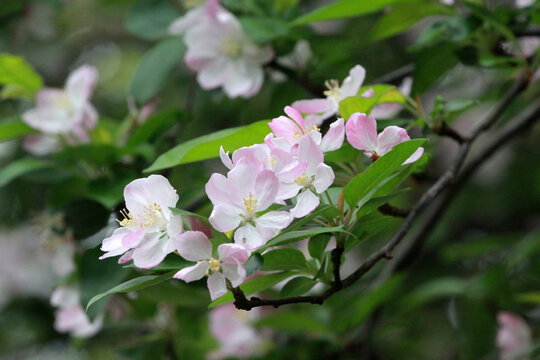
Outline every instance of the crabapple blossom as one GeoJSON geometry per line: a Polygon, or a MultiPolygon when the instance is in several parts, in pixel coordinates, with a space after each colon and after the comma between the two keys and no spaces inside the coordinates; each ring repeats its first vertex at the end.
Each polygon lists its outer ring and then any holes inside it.
{"type": "Polygon", "coordinates": [[[239,160],[232,170],[228,172],[227,177],[216,173],[212,175],[206,186],[206,192],[214,207],[209,219],[214,228],[222,232],[228,232],[236,229],[234,236],[234,242],[252,250],[257,249],[274,236],[282,229],[288,226],[293,218],[287,211],[271,211],[260,215],[260,212],[265,211],[276,199],[279,189],[279,181],[273,170],[254,171],[250,165],[248,160],[244,158],[239,160]]]}
{"type": "MultiPolygon", "coordinates": [[[[375,118],[366,115],[362,113],[353,113],[350,117],[346,125],[346,130],[347,138],[350,144],[357,149],[364,150],[364,155],[368,156],[374,161],[388,152],[397,144],[410,140],[406,130],[397,126],[388,126],[377,136],[377,127],[375,118]]],[[[422,156],[424,149],[420,146],[403,164],[403,165],[415,162],[422,156]]]]}
{"type": "MultiPolygon", "coordinates": [[[[333,151],[339,149],[342,145],[345,133],[344,120],[339,119],[332,123],[324,137],[321,136],[319,128],[308,120],[303,118],[300,112],[295,108],[287,105],[284,110],[288,117],[282,116],[275,118],[268,124],[276,138],[282,138],[288,142],[287,148],[296,146],[304,135],[310,135],[323,152],[333,151]]],[[[270,146],[277,145],[271,138],[271,142],[266,141],[270,146]]]]}
{"type": "Polygon", "coordinates": [[[99,315],[92,323],[86,313],[80,304],[79,293],[75,288],[66,286],[60,286],[53,291],[50,299],[51,305],[58,308],[55,313],[55,318],[54,327],[58,332],[65,333],[69,333],[75,337],[86,338],[91,337],[101,330],[103,322],[103,314],[99,315]]]}
{"type": "Polygon", "coordinates": [[[210,331],[213,336],[219,343],[219,349],[208,354],[208,359],[213,360],[217,360],[231,358],[251,358],[262,355],[267,347],[268,337],[270,334],[266,331],[257,329],[252,325],[260,319],[261,309],[256,307],[248,312],[236,309],[234,305],[229,303],[217,307],[211,310],[209,316],[209,325],[210,331]]]}
{"type": "Polygon", "coordinates": [[[497,320],[499,325],[499,329],[497,333],[496,343],[500,350],[501,360],[507,360],[528,359],[527,354],[532,348],[532,341],[531,330],[527,324],[517,315],[509,312],[502,311],[497,314],[497,320]]]}
{"type": "MultiPolygon", "coordinates": [[[[98,117],[97,112],[89,101],[98,78],[98,73],[94,67],[87,65],[83,65],[70,74],[63,89],[44,88],[36,93],[36,107],[23,113],[22,118],[29,126],[41,132],[48,137],[52,135],[61,137],[70,144],[89,142],[88,131],[95,127],[98,117]]],[[[26,147],[35,154],[43,154],[53,152],[59,145],[49,139],[38,139],[34,138],[27,143],[26,147]]]]}
{"type": "Polygon", "coordinates": [[[303,217],[315,209],[319,205],[320,200],[317,194],[324,192],[334,181],[334,173],[331,167],[323,163],[324,156],[321,150],[310,136],[304,136],[300,141],[298,148],[298,158],[308,163],[306,170],[302,175],[295,179],[295,183],[297,186],[297,191],[300,191],[297,197],[297,202],[294,208],[289,212],[295,217],[303,217]]]}
{"type": "Polygon", "coordinates": [[[107,252],[99,259],[122,255],[118,263],[123,263],[133,260],[136,267],[151,268],[158,265],[167,255],[175,250],[174,239],[183,233],[183,225],[181,216],[173,214],[170,208],[175,206],[179,198],[175,190],[170,184],[166,178],[160,175],[152,175],[146,178],[137,179],[128,184],[123,191],[127,210],[122,210],[123,220],[117,220],[121,227],[115,230],[111,236],[103,240],[101,250],[107,252]]]}
{"type": "Polygon", "coordinates": [[[180,255],[187,260],[197,262],[197,264],[180,270],[173,276],[186,282],[198,280],[207,275],[208,277],[207,283],[212,301],[227,293],[226,279],[228,279],[235,288],[244,282],[246,275],[246,271],[242,264],[247,261],[250,255],[249,251],[242,246],[234,244],[222,244],[217,247],[218,259],[212,257],[212,245],[206,235],[199,231],[188,231],[177,237],[175,241],[176,247],[180,255]]]}
{"type": "Polygon", "coordinates": [[[201,87],[207,90],[222,87],[229,98],[235,98],[241,96],[247,98],[254,96],[261,88],[264,78],[262,65],[270,61],[273,56],[273,49],[269,46],[260,47],[253,43],[244,32],[237,18],[215,2],[210,1],[203,10],[198,8],[188,13],[184,19],[177,20],[171,27],[172,31],[178,33],[184,33],[184,39],[187,49],[185,60],[186,65],[191,69],[197,72],[197,80],[201,87]],[[200,13],[201,15],[197,21],[195,12],[200,13]]]}
{"type": "Polygon", "coordinates": [[[227,168],[232,169],[242,159],[246,159],[252,169],[257,172],[264,170],[270,170],[274,172],[279,182],[279,187],[275,202],[280,203],[295,196],[299,192],[295,188],[294,180],[304,172],[308,165],[307,162],[298,160],[289,152],[276,147],[272,149],[266,144],[255,144],[255,145],[238,149],[232,155],[232,160],[228,155],[221,147],[220,152],[220,156],[222,161],[227,168]]]}
{"type": "Polygon", "coordinates": [[[183,35],[190,29],[199,24],[209,21],[214,21],[217,12],[222,12],[226,11],[220,4],[220,0],[208,0],[203,4],[190,9],[185,15],[172,22],[169,27],[169,33],[173,35],[183,35]]]}
{"type": "Polygon", "coordinates": [[[319,126],[325,120],[339,113],[339,103],[347,97],[356,96],[365,78],[365,69],[359,65],[355,65],[349,72],[349,76],[345,78],[341,86],[337,80],[328,80],[325,84],[328,89],[323,93],[327,97],[323,99],[312,99],[295,101],[292,106],[302,113],[307,115],[305,120],[314,125],[319,126]]]}

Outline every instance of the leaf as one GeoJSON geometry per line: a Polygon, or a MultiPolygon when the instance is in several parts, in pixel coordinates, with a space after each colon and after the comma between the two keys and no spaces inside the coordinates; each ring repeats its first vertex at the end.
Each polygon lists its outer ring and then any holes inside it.
{"type": "Polygon", "coordinates": [[[286,232],[290,232],[299,229],[303,226],[307,224],[312,220],[318,216],[324,216],[329,213],[332,215],[338,216],[340,213],[334,205],[321,205],[314,211],[299,220],[291,225],[286,229],[286,232]]]}
{"type": "Polygon", "coordinates": [[[30,134],[37,132],[19,119],[13,119],[0,123],[0,142],[1,142],[21,137],[30,134]]]}
{"type": "Polygon", "coordinates": [[[278,235],[269,241],[256,251],[261,252],[267,249],[274,246],[279,246],[302,240],[316,235],[324,233],[347,232],[343,226],[339,226],[337,227],[321,227],[304,230],[292,231],[283,233],[278,235]]]}
{"type": "Polygon", "coordinates": [[[264,271],[287,270],[306,270],[306,260],[303,254],[299,250],[291,248],[285,248],[283,249],[278,249],[269,251],[263,255],[263,264],[261,270],[264,271]]]}
{"type": "Polygon", "coordinates": [[[227,151],[233,151],[244,146],[248,146],[257,143],[261,143],[270,130],[269,130],[267,121],[260,121],[247,126],[237,127],[223,130],[196,138],[179,145],[159,156],[156,160],[145,172],[150,172],[168,168],[183,164],[214,158],[219,156],[219,150],[221,145],[227,151]]]}
{"type": "Polygon", "coordinates": [[[147,142],[155,136],[164,132],[177,123],[182,122],[185,118],[185,113],[177,109],[166,111],[150,116],[145,123],[135,129],[125,145],[129,146],[133,146],[147,142]]]}
{"type": "Polygon", "coordinates": [[[490,10],[482,6],[472,3],[468,1],[463,1],[463,3],[474,15],[483,20],[489,24],[497,31],[507,39],[515,45],[519,47],[517,39],[512,31],[503,23],[494,16],[490,10]]]}
{"type": "Polygon", "coordinates": [[[469,287],[468,281],[458,278],[448,277],[446,278],[440,278],[423,284],[415,289],[404,298],[402,305],[405,312],[409,311],[415,307],[421,306],[429,302],[442,298],[450,297],[450,296],[466,294],[469,287]]]}
{"type": "Polygon", "coordinates": [[[439,80],[446,72],[457,64],[458,60],[454,53],[455,46],[449,44],[443,44],[428,48],[427,48],[419,52],[415,65],[413,76],[413,84],[411,92],[412,97],[423,93],[439,80]]]}
{"type": "Polygon", "coordinates": [[[354,235],[355,234],[359,240],[357,241],[347,241],[346,246],[345,252],[349,251],[352,247],[356,246],[359,242],[364,241],[376,235],[385,230],[391,229],[396,224],[401,221],[391,216],[383,216],[375,218],[360,222],[354,231],[354,235]]]}
{"type": "MultiPolygon", "coordinates": [[[[174,253],[173,253],[166,256],[164,260],[158,265],[152,268],[152,271],[169,271],[173,270],[178,271],[188,266],[194,265],[193,263],[188,261],[184,259],[180,256],[174,253]]],[[[137,268],[132,262],[122,267],[127,268],[137,268]]]]}
{"type": "MultiPolygon", "coordinates": [[[[293,274],[289,271],[285,271],[283,272],[274,273],[267,275],[263,275],[248,281],[241,285],[240,287],[246,296],[262,291],[273,286],[282,281],[293,274]]],[[[226,303],[234,301],[234,297],[230,291],[228,293],[212,302],[208,307],[211,308],[226,303]]]]}
{"type": "Polygon", "coordinates": [[[540,292],[526,292],[528,293],[523,293],[517,294],[515,298],[517,302],[532,304],[536,305],[540,305],[540,292]]]}
{"type": "Polygon", "coordinates": [[[403,162],[409,158],[427,139],[416,139],[401,143],[393,147],[391,151],[381,157],[371,165],[368,169],[351,180],[344,188],[344,198],[351,208],[355,208],[361,199],[363,203],[368,201],[374,194],[383,181],[388,181],[389,176],[399,170],[407,170],[402,167],[403,162]]]}
{"type": "Polygon", "coordinates": [[[404,3],[392,5],[392,11],[382,16],[373,29],[368,37],[369,41],[375,41],[384,39],[398,34],[406,30],[427,16],[439,14],[446,14],[450,15],[454,13],[453,7],[435,3],[419,2],[421,3],[409,4],[404,3]]]}
{"type": "Polygon", "coordinates": [[[188,284],[181,281],[172,281],[159,284],[150,288],[143,289],[137,292],[138,297],[144,299],[149,300],[155,303],[162,303],[171,304],[183,308],[203,310],[207,307],[210,302],[208,294],[208,290],[200,287],[193,286],[193,284],[188,284]]]}
{"type": "Polygon", "coordinates": [[[346,18],[365,15],[381,10],[387,6],[397,3],[408,2],[406,3],[417,2],[414,0],[371,0],[367,1],[355,0],[341,0],[318,8],[294,20],[293,25],[303,25],[314,22],[323,21],[346,18]]]}
{"type": "Polygon", "coordinates": [[[185,210],[171,207],[172,208],[168,208],[172,211],[172,213],[176,215],[193,216],[203,221],[204,223],[209,224],[210,224],[208,218],[202,215],[185,210]]]}
{"type": "Polygon", "coordinates": [[[172,271],[161,275],[148,275],[135,278],[127,281],[121,284],[116,286],[109,290],[94,296],[88,303],[86,307],[87,311],[93,304],[107,296],[118,293],[127,293],[125,292],[140,290],[163,282],[172,278],[176,271],[172,271]]]}
{"type": "Polygon", "coordinates": [[[47,168],[53,168],[57,165],[50,161],[28,158],[14,161],[6,165],[0,169],[0,187],[4,186],[13,180],[25,174],[35,171],[47,168]]]}
{"type": "Polygon", "coordinates": [[[277,38],[283,37],[288,34],[290,29],[287,23],[278,18],[260,17],[240,17],[239,20],[246,34],[254,43],[259,44],[267,43],[277,38]]]}
{"type": "Polygon", "coordinates": [[[185,52],[185,48],[182,37],[172,37],[162,41],[152,48],[145,54],[136,70],[129,87],[129,92],[139,104],[144,104],[151,98],[156,95],[161,88],[163,84],[169,77],[170,72],[179,64],[185,52]]]}
{"type": "Polygon", "coordinates": [[[10,85],[9,92],[14,92],[23,97],[31,99],[33,98],[35,93],[43,86],[43,81],[40,75],[36,73],[32,67],[22,58],[22,57],[4,53],[0,55],[0,85],[10,85]]]}
{"type": "Polygon", "coordinates": [[[256,273],[262,266],[264,262],[264,259],[261,254],[255,252],[253,253],[252,253],[250,257],[244,265],[243,265],[246,271],[246,276],[250,276],[256,273]]]}
{"type": "Polygon", "coordinates": [[[167,35],[169,25],[179,16],[177,11],[171,3],[166,1],[159,1],[139,0],[130,10],[126,18],[125,27],[127,31],[144,39],[149,40],[156,40],[167,35]]]}
{"type": "Polygon", "coordinates": [[[375,105],[383,103],[394,103],[405,104],[405,97],[394,86],[388,85],[373,85],[375,86],[363,87],[359,90],[358,95],[347,98],[339,102],[339,110],[340,114],[344,119],[348,119],[352,114],[357,112],[369,114],[375,105]],[[374,95],[370,97],[363,97],[361,94],[370,89],[374,90],[374,95]]]}
{"type": "Polygon", "coordinates": [[[326,234],[320,234],[310,238],[310,239],[308,243],[308,250],[311,257],[317,259],[321,259],[323,255],[327,245],[330,239],[330,235],[326,234]]]}
{"type": "Polygon", "coordinates": [[[278,311],[280,312],[275,312],[265,317],[258,321],[257,325],[261,327],[270,327],[280,332],[291,333],[300,333],[303,335],[317,333],[324,333],[328,332],[325,325],[314,318],[312,314],[296,311],[278,311]]]}
{"type": "Polygon", "coordinates": [[[317,281],[307,277],[295,277],[285,284],[280,292],[280,296],[285,297],[298,296],[303,294],[307,292],[312,288],[318,283],[317,281]]]}

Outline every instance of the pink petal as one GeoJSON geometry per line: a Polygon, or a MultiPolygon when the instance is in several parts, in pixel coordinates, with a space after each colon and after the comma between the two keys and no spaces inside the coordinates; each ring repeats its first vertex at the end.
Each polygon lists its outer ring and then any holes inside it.
{"type": "Polygon", "coordinates": [[[346,124],[346,133],[348,142],[354,147],[359,150],[372,151],[376,150],[377,140],[377,128],[375,118],[369,117],[362,113],[354,113],[349,118],[346,124]]]}
{"type": "Polygon", "coordinates": [[[325,191],[333,182],[335,177],[334,173],[331,167],[321,162],[317,168],[312,185],[314,186],[317,193],[321,193],[325,191]]]}
{"type": "Polygon", "coordinates": [[[246,275],[246,270],[240,262],[236,261],[229,261],[231,262],[221,264],[221,268],[226,278],[230,280],[233,287],[236,287],[240,285],[245,281],[246,275]]]}
{"type": "Polygon", "coordinates": [[[328,111],[328,110],[332,109],[332,102],[326,99],[309,99],[307,100],[301,100],[293,102],[292,107],[305,114],[315,114],[328,111]]]}
{"type": "Polygon", "coordinates": [[[54,88],[45,88],[40,89],[36,94],[35,99],[37,107],[41,107],[54,106],[57,99],[65,95],[65,93],[63,90],[54,88]]]}
{"type": "Polygon", "coordinates": [[[317,167],[324,160],[324,156],[320,148],[313,140],[310,136],[305,136],[300,139],[298,147],[298,160],[305,161],[309,164],[306,170],[306,174],[310,175],[314,173],[317,167]]]}
{"type": "Polygon", "coordinates": [[[178,235],[182,234],[184,230],[183,225],[184,227],[182,216],[178,215],[172,215],[168,223],[167,224],[166,230],[167,236],[168,236],[172,239],[176,238],[178,235]]]}
{"type": "Polygon", "coordinates": [[[212,256],[212,246],[209,240],[205,234],[199,231],[187,231],[176,238],[175,242],[176,248],[179,254],[185,259],[191,261],[209,260],[212,256]]]}
{"type": "Polygon", "coordinates": [[[298,138],[303,135],[302,129],[292,120],[284,116],[282,116],[273,119],[268,125],[274,134],[278,138],[285,138],[291,144],[295,144],[298,142],[298,138]]]}
{"type": "Polygon", "coordinates": [[[221,232],[227,232],[233,230],[239,226],[242,219],[240,215],[242,211],[237,207],[230,205],[220,204],[215,206],[209,218],[210,222],[214,228],[221,232]]]}
{"type": "Polygon", "coordinates": [[[205,187],[205,190],[208,197],[213,204],[216,205],[223,203],[227,204],[230,203],[229,190],[229,186],[227,178],[221,174],[215,173],[211,175],[211,176],[205,187]]]}
{"type": "Polygon", "coordinates": [[[296,122],[301,129],[305,129],[305,126],[303,118],[301,114],[298,110],[293,107],[287,105],[284,109],[285,113],[294,121],[296,122]]]}
{"type": "Polygon", "coordinates": [[[192,266],[184,268],[179,271],[172,277],[183,280],[188,283],[194,281],[198,280],[204,277],[210,268],[210,264],[206,261],[202,261],[192,266]]]}
{"type": "Polygon", "coordinates": [[[309,190],[302,191],[297,197],[297,202],[295,207],[289,211],[295,218],[300,218],[305,216],[311,212],[316,209],[320,202],[319,197],[309,190]]]}
{"type": "Polygon", "coordinates": [[[132,257],[134,250],[132,249],[133,250],[129,250],[126,252],[119,258],[118,263],[119,264],[124,264],[130,261],[132,261],[132,257]]]}
{"type": "Polygon", "coordinates": [[[331,124],[329,129],[325,135],[322,139],[320,146],[321,150],[325,152],[333,151],[338,149],[342,146],[344,139],[345,133],[345,129],[344,120],[345,119],[341,118],[331,124]]]}
{"type": "Polygon", "coordinates": [[[406,165],[414,162],[421,158],[424,152],[424,148],[420,147],[401,165],[406,165]]]}
{"type": "Polygon", "coordinates": [[[255,186],[255,195],[258,199],[257,204],[257,211],[261,211],[265,210],[275,201],[276,197],[279,187],[279,183],[277,178],[273,171],[269,170],[264,170],[257,175],[255,186]]]}
{"type": "Polygon", "coordinates": [[[349,76],[345,78],[340,88],[341,90],[341,100],[351,96],[356,96],[365,78],[365,70],[361,65],[356,65],[349,71],[349,76]]]}
{"type": "Polygon", "coordinates": [[[141,268],[148,269],[159,265],[168,254],[174,251],[174,246],[171,250],[168,237],[162,238],[160,233],[154,233],[150,234],[146,234],[141,245],[134,249],[132,258],[135,266],[141,268]]]}
{"type": "Polygon", "coordinates": [[[137,230],[126,234],[122,239],[122,245],[126,248],[133,248],[137,246],[138,246],[144,235],[144,232],[142,228],[138,228],[137,230]]]}
{"type": "Polygon", "coordinates": [[[83,65],[77,69],[72,72],[69,76],[66,82],[66,90],[79,101],[82,103],[88,100],[91,96],[98,79],[98,73],[96,69],[92,66],[88,65],[83,65]]]}
{"type": "Polygon", "coordinates": [[[227,244],[222,244],[218,247],[218,251],[219,259],[224,262],[239,261],[241,264],[248,260],[250,253],[247,249],[242,246],[235,244],[225,243],[227,244]]]}
{"type": "Polygon", "coordinates": [[[232,169],[234,167],[233,163],[230,158],[227,151],[226,153],[221,145],[220,147],[220,158],[222,162],[228,169],[232,169]]]}
{"type": "Polygon", "coordinates": [[[213,301],[218,298],[226,294],[227,292],[226,284],[224,275],[220,273],[214,273],[208,277],[207,283],[210,294],[211,300],[213,301]]]}
{"type": "Polygon", "coordinates": [[[66,111],[50,106],[45,107],[39,107],[31,109],[23,113],[22,116],[23,121],[29,125],[29,126],[46,134],[62,134],[67,133],[71,130],[74,123],[74,119],[70,117],[66,111]]]}
{"type": "Polygon", "coordinates": [[[387,126],[379,135],[377,141],[376,153],[380,156],[384,155],[391,150],[394,146],[410,139],[408,135],[406,130],[400,127],[396,126],[387,126]]]}

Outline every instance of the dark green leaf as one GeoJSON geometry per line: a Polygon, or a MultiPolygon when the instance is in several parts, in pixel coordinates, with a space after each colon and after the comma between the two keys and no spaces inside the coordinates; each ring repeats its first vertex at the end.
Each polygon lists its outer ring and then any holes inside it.
{"type": "Polygon", "coordinates": [[[324,253],[324,251],[330,239],[330,235],[328,234],[320,234],[310,238],[308,245],[308,250],[311,257],[317,259],[321,259],[321,258],[324,253]]]}
{"type": "Polygon", "coordinates": [[[25,174],[39,170],[47,168],[53,168],[56,166],[53,162],[45,160],[33,159],[30,158],[26,159],[22,159],[12,162],[0,169],[0,188],[15,179],[25,174]]]}
{"type": "Polygon", "coordinates": [[[244,267],[246,271],[246,276],[250,276],[256,273],[262,266],[264,262],[264,259],[261,254],[260,254],[256,252],[252,253],[250,257],[246,263],[244,263],[244,267]]]}
{"type": "Polygon", "coordinates": [[[185,117],[183,112],[178,110],[169,110],[153,115],[147,119],[145,123],[135,129],[125,145],[130,146],[134,146],[148,141],[157,135],[164,132],[177,123],[181,122],[185,117]]]}
{"type": "Polygon", "coordinates": [[[277,38],[285,36],[289,33],[289,25],[283,21],[277,18],[259,17],[240,17],[239,20],[244,30],[248,36],[254,43],[261,44],[269,42],[277,38]]]}
{"type": "Polygon", "coordinates": [[[272,250],[264,254],[263,257],[264,261],[261,270],[264,271],[287,270],[306,270],[306,260],[303,254],[298,250],[291,248],[285,248],[281,249],[272,250]]]}
{"type": "Polygon", "coordinates": [[[37,132],[19,119],[10,120],[5,122],[0,122],[0,142],[17,138],[30,134],[37,132]]]}
{"type": "Polygon", "coordinates": [[[304,230],[286,232],[279,235],[275,237],[269,241],[257,251],[261,252],[271,247],[283,245],[302,240],[319,234],[326,233],[347,232],[343,226],[339,226],[337,227],[321,227],[304,230]]]}
{"type": "Polygon", "coordinates": [[[140,0],[130,9],[125,22],[125,26],[127,31],[144,39],[151,40],[156,40],[166,35],[167,35],[169,25],[177,18],[180,16],[172,4],[167,1],[162,1],[140,0]]]}
{"type": "Polygon", "coordinates": [[[411,95],[422,94],[440,79],[446,72],[457,64],[458,60],[454,54],[454,45],[442,44],[433,47],[427,48],[419,52],[415,66],[413,77],[414,78],[411,95]]]}
{"type": "Polygon", "coordinates": [[[259,326],[270,327],[280,332],[291,333],[301,333],[302,335],[309,334],[318,333],[318,334],[327,332],[327,327],[322,323],[315,319],[312,314],[296,311],[278,311],[280,312],[275,312],[270,315],[263,318],[256,324],[259,326]]]}
{"type": "Polygon", "coordinates": [[[295,277],[285,284],[280,293],[280,296],[287,297],[298,296],[303,294],[310,290],[317,284],[317,281],[307,277],[295,277]]]}

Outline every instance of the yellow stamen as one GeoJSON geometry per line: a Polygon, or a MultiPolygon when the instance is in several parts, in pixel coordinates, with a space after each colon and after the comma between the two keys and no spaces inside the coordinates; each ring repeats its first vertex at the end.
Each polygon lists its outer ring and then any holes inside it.
{"type": "Polygon", "coordinates": [[[297,184],[304,187],[308,187],[310,185],[310,181],[304,172],[302,175],[294,180],[297,184]]]}
{"type": "Polygon", "coordinates": [[[223,54],[231,58],[236,58],[240,56],[242,52],[242,47],[240,42],[236,39],[232,37],[224,37],[221,41],[221,49],[223,54]]]}
{"type": "Polygon", "coordinates": [[[250,191],[249,196],[249,197],[244,199],[244,204],[247,216],[248,215],[249,216],[253,215],[256,211],[257,207],[257,202],[258,200],[250,191]]]}
{"type": "Polygon", "coordinates": [[[218,272],[220,269],[220,261],[216,259],[212,258],[209,262],[210,266],[210,270],[213,272],[218,272]]]}
{"type": "Polygon", "coordinates": [[[333,79],[334,80],[328,80],[325,82],[325,86],[329,89],[323,92],[323,94],[329,98],[334,99],[334,100],[339,102],[341,95],[341,90],[339,86],[339,82],[338,81],[333,79]]]}

